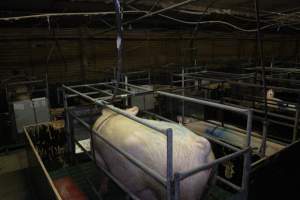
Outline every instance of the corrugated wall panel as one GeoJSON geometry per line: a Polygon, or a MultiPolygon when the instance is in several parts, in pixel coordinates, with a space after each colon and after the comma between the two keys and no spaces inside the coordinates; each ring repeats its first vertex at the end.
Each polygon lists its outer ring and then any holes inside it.
{"type": "MultiPolygon", "coordinates": [[[[53,37],[53,32],[49,32],[48,28],[35,28],[11,29],[7,28],[0,31],[0,78],[6,77],[14,70],[25,70],[28,74],[39,75],[44,75],[47,71],[50,83],[89,80],[99,80],[107,75],[103,71],[113,72],[113,68],[116,64],[116,48],[115,33],[97,34],[93,34],[98,30],[82,28],[74,29],[56,29],[55,33],[58,44],[53,37]]],[[[145,67],[159,68],[160,66],[172,63],[182,65],[194,64],[194,57],[198,63],[209,63],[217,60],[240,59],[247,59],[255,57],[255,35],[233,35],[229,33],[205,33],[199,32],[194,40],[193,49],[190,45],[191,39],[190,33],[178,32],[160,32],[152,33],[142,31],[138,32],[126,32],[124,35],[125,39],[124,46],[124,70],[128,71],[134,69],[145,67]]],[[[264,53],[266,57],[290,57],[295,56],[296,48],[296,37],[269,35],[265,35],[266,40],[264,44],[265,51],[264,53]]]]}

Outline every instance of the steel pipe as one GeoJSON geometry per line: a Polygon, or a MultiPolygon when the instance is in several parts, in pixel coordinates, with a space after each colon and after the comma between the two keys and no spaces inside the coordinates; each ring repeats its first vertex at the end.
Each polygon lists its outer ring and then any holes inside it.
{"type": "Polygon", "coordinates": [[[180,181],[181,181],[200,172],[211,168],[226,161],[236,158],[242,155],[251,150],[251,147],[248,147],[248,148],[238,151],[215,160],[209,163],[193,169],[188,171],[179,173],[180,175],[180,181]]]}
{"type": "Polygon", "coordinates": [[[160,95],[177,99],[184,100],[186,101],[200,104],[217,108],[225,110],[227,110],[243,114],[247,115],[246,114],[248,113],[248,109],[244,109],[231,106],[221,104],[208,101],[196,99],[194,98],[187,97],[174,94],[160,91],[155,92],[160,95]]]}
{"type": "MultiPolygon", "coordinates": [[[[142,162],[136,159],[132,156],[126,152],[119,148],[114,146],[111,142],[106,139],[93,130],[92,130],[92,134],[93,134],[98,138],[100,139],[113,149],[122,155],[131,162],[146,173],[152,177],[159,183],[164,186],[168,185],[167,184],[167,180],[159,174],[152,169],[143,164],[142,162]]],[[[72,116],[79,122],[84,126],[89,129],[92,129],[91,126],[87,123],[81,119],[76,116],[75,114],[70,111],[69,111],[72,116]]]]}

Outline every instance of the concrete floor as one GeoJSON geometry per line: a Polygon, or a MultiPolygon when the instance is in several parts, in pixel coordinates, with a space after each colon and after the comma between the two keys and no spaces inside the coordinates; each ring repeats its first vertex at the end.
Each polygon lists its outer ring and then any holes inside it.
{"type": "Polygon", "coordinates": [[[20,171],[11,172],[0,175],[0,199],[7,200],[31,200],[35,199],[32,195],[31,193],[30,186],[26,180],[26,175],[24,170],[18,170],[20,171]]]}
{"type": "Polygon", "coordinates": [[[0,199],[7,200],[28,200],[26,199],[34,200],[34,199],[31,193],[30,186],[27,181],[25,168],[28,166],[26,153],[24,149],[21,149],[16,151],[1,155],[0,158],[0,199]]]}

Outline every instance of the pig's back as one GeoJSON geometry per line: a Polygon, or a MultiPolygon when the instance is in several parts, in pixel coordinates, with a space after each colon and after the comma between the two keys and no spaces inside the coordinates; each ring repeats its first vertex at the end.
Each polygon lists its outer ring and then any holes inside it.
{"type": "MultiPolygon", "coordinates": [[[[97,131],[100,131],[102,136],[119,148],[128,153],[138,160],[164,177],[166,177],[166,162],[167,158],[166,145],[166,136],[151,129],[143,125],[119,115],[116,115],[103,123],[97,131]]],[[[172,128],[173,132],[173,154],[174,172],[182,172],[196,167],[208,162],[209,152],[210,146],[207,140],[194,134],[189,130],[178,125],[157,121],[149,120],[149,122],[163,129],[168,128],[172,128]]],[[[134,191],[142,190],[143,188],[151,186],[161,198],[164,196],[164,192],[163,188],[157,186],[153,180],[147,176],[140,170],[117,152],[113,150],[98,139],[96,139],[96,151],[98,150],[107,166],[116,177],[117,177],[134,191]]],[[[202,186],[206,179],[208,173],[203,173],[185,181],[189,186],[197,185],[202,186]],[[198,182],[200,178],[202,181],[198,182]]]]}

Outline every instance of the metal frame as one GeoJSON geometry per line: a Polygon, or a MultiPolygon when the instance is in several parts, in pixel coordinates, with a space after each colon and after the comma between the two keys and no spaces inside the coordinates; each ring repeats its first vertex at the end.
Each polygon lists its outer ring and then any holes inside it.
{"type": "Polygon", "coordinates": [[[127,72],[122,74],[123,82],[125,83],[129,83],[137,85],[142,85],[149,84],[147,85],[151,84],[151,72],[149,71],[134,71],[132,72],[127,72]]]}
{"type": "MultiPolygon", "coordinates": [[[[225,83],[245,87],[249,87],[254,88],[263,89],[263,86],[251,81],[255,80],[255,73],[243,74],[237,74],[220,72],[212,71],[206,71],[190,73],[186,73],[185,74],[183,70],[181,74],[173,74],[172,76],[180,77],[182,87],[176,91],[182,91],[183,94],[186,89],[194,88],[196,86],[185,86],[185,82],[195,82],[195,80],[204,80],[211,81],[216,83],[220,83],[223,87],[225,83]]],[[[263,128],[262,135],[262,142],[260,150],[261,157],[265,156],[266,145],[268,134],[267,135],[269,123],[277,124],[288,127],[293,128],[292,137],[292,142],[295,142],[297,139],[298,132],[300,128],[299,126],[300,110],[300,105],[299,98],[296,104],[293,102],[284,101],[282,103],[295,104],[295,108],[290,110],[295,113],[294,117],[291,117],[269,111],[267,113],[268,118],[264,119],[254,114],[253,119],[257,120],[262,121],[263,128]],[[268,119],[273,116],[282,119],[291,121],[291,124],[278,120],[268,119]]],[[[291,88],[268,85],[266,88],[298,94],[300,98],[300,89],[291,88]]],[[[280,83],[283,82],[290,84],[300,84],[300,80],[294,80],[275,78],[267,77],[266,80],[280,83]]],[[[222,96],[219,102],[224,103],[225,101],[227,105],[235,105],[240,103],[239,99],[226,98],[222,96]]],[[[263,99],[259,100],[254,98],[250,100],[254,106],[256,102],[262,103],[265,101],[263,99]]],[[[264,111],[257,109],[253,108],[254,113],[263,113],[264,111]]],[[[202,85],[198,89],[209,89],[202,85]]],[[[276,104],[276,101],[272,101],[271,104],[276,104]]]]}
{"type": "MultiPolygon", "coordinates": [[[[81,149],[89,155],[90,158],[95,161],[94,150],[91,155],[75,140],[73,123],[76,120],[90,131],[92,149],[94,149],[93,144],[94,146],[93,138],[96,137],[100,139],[116,151],[122,155],[137,167],[156,180],[156,182],[166,188],[167,195],[167,199],[180,199],[180,182],[185,179],[203,170],[210,168],[228,160],[241,156],[244,156],[243,170],[242,185],[238,186],[220,177],[217,179],[230,186],[242,195],[242,199],[247,199],[248,195],[248,186],[251,163],[251,148],[250,144],[251,140],[252,122],[252,109],[243,109],[212,102],[182,96],[170,93],[159,91],[154,92],[128,83],[119,83],[119,86],[123,86],[127,88],[133,87],[141,89],[143,91],[136,94],[132,94],[129,90],[117,87],[127,94],[118,95],[118,98],[122,99],[126,98],[130,95],[142,95],[152,93],[155,95],[182,100],[226,110],[229,110],[247,117],[247,135],[244,147],[239,149],[229,144],[214,139],[214,141],[235,151],[236,152],[220,158],[210,163],[185,172],[173,172],[173,132],[171,128],[165,129],[155,126],[137,117],[130,115],[126,112],[108,103],[107,100],[112,99],[112,95],[100,98],[95,98],[91,97],[89,92],[81,92],[77,89],[84,88],[94,89],[89,86],[103,86],[116,87],[112,81],[108,83],[100,83],[85,85],[67,86],[63,85],[64,95],[64,105],[66,116],[66,123],[65,127],[70,138],[70,144],[78,144],[81,149]],[[156,131],[167,136],[167,167],[166,171],[167,177],[163,177],[159,174],[141,162],[122,150],[116,147],[92,129],[92,126],[85,122],[70,109],[68,105],[68,98],[80,97],[85,99],[96,105],[109,109],[156,131]]],[[[98,166],[134,199],[137,198],[112,175],[104,169],[98,166]]],[[[70,151],[74,153],[74,145],[70,145],[71,147],[70,151]]],[[[99,89],[96,91],[100,93],[104,91],[99,89]]]]}
{"type": "MultiPolygon", "coordinates": [[[[48,107],[50,112],[50,106],[49,91],[48,78],[47,74],[46,74],[44,79],[39,79],[27,80],[27,79],[29,79],[25,76],[16,76],[5,80],[1,83],[5,86],[6,99],[8,106],[8,111],[10,118],[10,119],[13,123],[13,128],[12,132],[13,140],[18,140],[18,130],[17,132],[15,117],[14,112],[12,106],[13,101],[15,100],[10,97],[9,92],[10,91],[14,88],[21,85],[28,85],[35,86],[39,85],[44,87],[42,89],[32,90],[31,91],[32,93],[43,92],[44,92],[47,99],[48,107]],[[26,79],[26,80],[18,81],[16,80],[20,79],[18,80],[25,79],[26,79]]],[[[34,111],[35,122],[36,120],[37,122],[36,116],[36,112],[34,107],[32,104],[34,111]]],[[[30,77],[33,78],[35,77],[30,77]]]]}
{"type": "Polygon", "coordinates": [[[34,80],[22,81],[15,81],[5,84],[6,99],[8,103],[12,101],[13,100],[9,98],[8,93],[9,92],[11,88],[21,85],[38,85],[43,83],[45,84],[45,88],[40,90],[34,90],[31,92],[39,92],[44,91],[46,95],[47,99],[49,99],[49,92],[48,79],[47,75],[45,75],[45,79],[34,80]]]}

